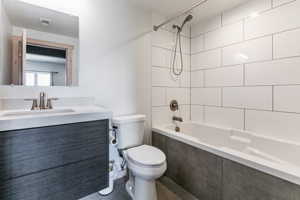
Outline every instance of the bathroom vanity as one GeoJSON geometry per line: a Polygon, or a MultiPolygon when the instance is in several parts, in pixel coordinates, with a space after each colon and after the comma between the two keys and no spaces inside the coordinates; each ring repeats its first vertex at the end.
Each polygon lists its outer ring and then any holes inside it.
{"type": "Polygon", "coordinates": [[[8,111],[0,112],[0,200],[7,200],[74,200],[78,199],[108,187],[109,138],[109,119],[112,114],[108,111],[98,107],[80,107],[76,108],[59,109],[48,111],[8,111]]]}

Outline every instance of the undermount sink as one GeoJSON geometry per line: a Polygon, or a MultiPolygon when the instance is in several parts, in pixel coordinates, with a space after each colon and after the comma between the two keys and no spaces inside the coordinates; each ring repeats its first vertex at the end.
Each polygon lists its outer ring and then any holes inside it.
{"type": "Polygon", "coordinates": [[[52,109],[50,110],[32,110],[14,111],[8,111],[4,113],[0,114],[1,117],[15,117],[30,116],[47,115],[52,114],[56,114],[71,113],[76,111],[72,109],[52,109]]]}

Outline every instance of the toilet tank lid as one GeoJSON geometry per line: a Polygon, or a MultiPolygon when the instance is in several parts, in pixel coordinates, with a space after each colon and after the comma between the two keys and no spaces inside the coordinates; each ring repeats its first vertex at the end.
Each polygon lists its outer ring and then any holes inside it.
{"type": "Polygon", "coordinates": [[[114,124],[132,123],[135,122],[144,122],[146,120],[146,116],[144,115],[136,114],[138,115],[127,115],[115,117],[113,117],[112,122],[114,124]]]}

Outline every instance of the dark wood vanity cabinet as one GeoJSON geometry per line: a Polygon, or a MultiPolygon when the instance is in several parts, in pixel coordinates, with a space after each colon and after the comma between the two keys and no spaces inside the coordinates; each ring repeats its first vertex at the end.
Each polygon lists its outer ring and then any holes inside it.
{"type": "Polygon", "coordinates": [[[74,200],[78,199],[105,188],[108,186],[109,143],[109,129],[108,120],[86,122],[21,130],[0,132],[0,200],[74,200]]]}

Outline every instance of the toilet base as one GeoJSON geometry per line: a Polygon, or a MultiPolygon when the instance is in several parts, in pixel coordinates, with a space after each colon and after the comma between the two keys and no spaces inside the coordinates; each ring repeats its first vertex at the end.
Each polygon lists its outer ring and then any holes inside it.
{"type": "Polygon", "coordinates": [[[135,177],[134,184],[134,186],[131,185],[131,180],[127,181],[126,185],[126,189],[128,193],[132,198],[134,200],[157,200],[156,181],[154,180],[146,180],[139,178],[135,177]]]}

